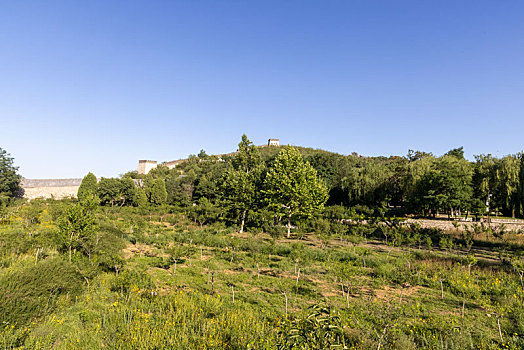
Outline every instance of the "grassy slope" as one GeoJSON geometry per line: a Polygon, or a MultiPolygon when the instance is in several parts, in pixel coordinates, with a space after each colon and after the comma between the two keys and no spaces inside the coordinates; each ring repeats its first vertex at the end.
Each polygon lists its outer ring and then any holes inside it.
{"type": "MultiPolygon", "coordinates": [[[[66,293],[56,299],[54,306],[32,323],[7,324],[0,336],[0,344],[5,348],[23,343],[26,348],[160,348],[274,348],[279,340],[278,330],[290,329],[287,320],[310,315],[309,305],[321,304],[331,307],[332,322],[343,329],[347,345],[354,348],[377,348],[379,343],[385,348],[411,349],[422,348],[516,348],[523,346],[524,322],[523,292],[517,275],[497,261],[496,254],[480,259],[469,274],[458,251],[446,252],[406,247],[391,247],[375,241],[365,241],[357,236],[332,236],[321,240],[313,234],[305,234],[290,240],[273,238],[265,233],[239,235],[221,227],[198,228],[180,216],[168,216],[163,223],[155,216],[143,216],[127,211],[115,211],[101,218],[114,234],[129,242],[123,252],[127,265],[120,274],[100,273],[79,296],[66,293]],[[497,319],[501,323],[503,343],[498,332],[497,319]],[[445,297],[441,299],[441,280],[445,297]],[[286,296],[288,301],[288,315],[286,319],[286,296]]],[[[0,280],[32,263],[33,250],[14,257],[14,250],[3,247],[0,280]]],[[[3,226],[0,233],[13,232],[14,228],[3,226]]],[[[57,257],[50,253],[40,264],[57,257]]]]}

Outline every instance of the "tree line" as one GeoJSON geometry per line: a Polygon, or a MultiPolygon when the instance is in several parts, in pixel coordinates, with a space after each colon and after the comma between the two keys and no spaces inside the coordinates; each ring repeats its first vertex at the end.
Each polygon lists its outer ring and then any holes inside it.
{"type": "Polygon", "coordinates": [[[222,157],[210,156],[203,151],[173,169],[161,165],[146,175],[129,172],[118,179],[101,179],[97,185],[95,175],[87,175],[79,191],[81,197],[89,177],[91,191],[96,194],[102,205],[120,206],[129,205],[141,207],[167,205],[185,209],[193,220],[202,225],[219,220],[237,223],[241,232],[246,225],[266,228],[282,223],[287,227],[288,235],[292,226],[314,216],[326,205],[338,206],[347,211],[368,216],[399,216],[409,214],[432,216],[439,214],[477,216],[491,213],[515,217],[524,217],[524,159],[522,154],[509,155],[499,158],[489,155],[477,155],[474,161],[465,160],[463,148],[453,149],[441,156],[410,150],[406,156],[378,157],[364,157],[354,154],[346,156],[325,151],[299,147],[255,147],[244,134],[236,152],[222,157]]]}
{"type": "Polygon", "coordinates": [[[261,227],[276,227],[284,223],[289,237],[293,224],[310,218],[321,211],[328,198],[328,190],[323,180],[319,178],[317,171],[309,162],[305,161],[299,150],[293,147],[278,148],[279,153],[268,159],[264,160],[259,149],[243,134],[237,153],[221,158],[209,156],[202,151],[198,156],[192,156],[184,163],[171,170],[161,166],[142,176],[134,172],[127,173],[121,178],[102,178],[98,183],[94,174],[89,173],[84,178],[78,192],[80,202],[94,197],[101,205],[120,206],[137,206],[143,208],[168,205],[185,209],[189,217],[201,225],[220,220],[237,223],[242,233],[246,225],[261,227]]]}
{"type": "MultiPolygon", "coordinates": [[[[328,206],[339,205],[345,210],[368,216],[413,214],[427,216],[440,214],[457,215],[473,215],[500,214],[513,217],[524,217],[524,158],[521,152],[498,158],[491,155],[477,155],[472,162],[464,158],[463,148],[453,149],[441,156],[410,150],[406,156],[376,157],[364,157],[353,154],[347,156],[320,150],[298,147],[255,147],[244,134],[237,152],[220,157],[210,156],[202,151],[171,170],[161,165],[144,176],[131,171],[118,178],[102,178],[99,182],[91,172],[84,179],[78,193],[81,200],[86,192],[94,195],[101,205],[146,207],[167,205],[186,210],[194,221],[203,224],[218,220],[237,222],[242,232],[246,225],[262,227],[273,222],[285,223],[289,230],[292,225],[318,212],[325,202],[328,206]]],[[[8,153],[1,149],[0,161],[0,202],[3,206],[23,193],[20,184],[21,178],[8,153]]]]}

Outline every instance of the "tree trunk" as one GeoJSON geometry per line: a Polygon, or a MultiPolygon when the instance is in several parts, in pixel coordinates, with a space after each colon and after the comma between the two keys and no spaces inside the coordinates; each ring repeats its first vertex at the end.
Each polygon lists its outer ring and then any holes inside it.
{"type": "Polygon", "coordinates": [[[291,211],[288,215],[287,232],[287,238],[290,238],[291,222],[291,211]]]}
{"type": "Polygon", "coordinates": [[[248,210],[243,210],[241,224],[240,233],[243,233],[243,230],[245,222],[246,212],[248,210]]]}

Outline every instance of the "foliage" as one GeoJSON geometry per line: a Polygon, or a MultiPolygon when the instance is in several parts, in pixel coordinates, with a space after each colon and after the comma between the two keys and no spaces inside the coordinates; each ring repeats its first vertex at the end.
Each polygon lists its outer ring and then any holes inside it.
{"type": "Polygon", "coordinates": [[[288,237],[290,236],[291,224],[292,220],[298,217],[309,217],[323,208],[328,196],[326,187],[320,179],[318,179],[316,170],[308,163],[304,161],[302,157],[298,151],[292,147],[287,147],[281,151],[276,159],[274,164],[266,176],[264,193],[267,197],[269,205],[274,211],[283,215],[287,218],[288,237]]]}
{"type": "Polygon", "coordinates": [[[150,201],[152,204],[157,205],[161,205],[166,203],[167,199],[167,193],[165,184],[164,180],[159,178],[159,179],[154,180],[154,182],[151,188],[150,201]]]}
{"type": "Polygon", "coordinates": [[[89,172],[83,179],[78,190],[77,194],[77,198],[81,201],[89,197],[93,196],[97,194],[98,182],[96,177],[93,173],[89,172]]]}
{"type": "Polygon", "coordinates": [[[344,336],[341,325],[340,318],[331,311],[330,308],[317,304],[308,307],[309,313],[306,318],[298,318],[288,321],[284,321],[279,327],[276,349],[347,349],[348,341],[344,336]]]}
{"type": "Polygon", "coordinates": [[[524,288],[522,282],[522,238],[508,229],[502,238],[480,235],[474,227],[461,236],[461,225],[448,232],[405,223],[405,219],[385,216],[379,220],[359,219],[362,213],[374,213],[372,208],[360,208],[358,212],[342,207],[328,207],[311,222],[314,232],[303,232],[300,240],[289,241],[263,232],[242,236],[223,224],[220,206],[201,196],[196,204],[188,207],[150,206],[147,211],[130,206],[97,208],[92,202],[83,204],[91,210],[96,227],[68,263],[68,251],[57,238],[57,230],[73,206],[83,205],[74,201],[37,200],[8,207],[0,228],[0,306],[1,312],[0,346],[7,348],[43,348],[64,349],[113,348],[290,349],[346,348],[365,349],[461,349],[475,347],[486,349],[523,348],[524,312],[524,288]],[[442,237],[442,249],[427,250],[419,241],[422,236],[437,242],[442,237]],[[501,246],[508,251],[509,263],[495,260],[501,246]],[[193,208],[202,225],[187,218],[193,208]]]}
{"type": "Polygon", "coordinates": [[[21,187],[21,176],[17,173],[18,167],[13,166],[13,158],[4,150],[0,147],[0,206],[6,204],[15,198],[19,198],[23,195],[23,190],[21,187]]]}
{"type": "Polygon", "coordinates": [[[255,148],[244,133],[239,144],[238,152],[231,161],[232,165],[225,173],[222,187],[224,204],[229,211],[240,213],[240,232],[243,233],[246,215],[249,211],[255,209],[255,206],[260,199],[257,195],[259,193],[261,185],[261,176],[263,168],[262,159],[256,147],[255,148]]]}
{"type": "Polygon", "coordinates": [[[68,252],[69,260],[71,262],[73,250],[89,255],[91,254],[87,244],[96,229],[95,221],[95,217],[93,212],[95,203],[88,198],[87,201],[82,202],[70,206],[58,221],[59,235],[59,239],[61,243],[62,249],[68,252]]]}
{"type": "Polygon", "coordinates": [[[47,259],[39,263],[22,266],[5,270],[0,273],[0,308],[2,311],[0,314],[0,322],[4,325],[14,326],[42,316],[53,310],[58,300],[61,296],[74,297],[75,294],[79,294],[82,289],[82,279],[71,265],[59,258],[47,259]]]}

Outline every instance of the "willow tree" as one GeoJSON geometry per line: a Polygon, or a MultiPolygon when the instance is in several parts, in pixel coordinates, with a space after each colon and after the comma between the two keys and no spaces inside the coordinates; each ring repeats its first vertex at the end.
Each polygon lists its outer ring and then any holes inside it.
{"type": "Polygon", "coordinates": [[[260,179],[263,166],[262,159],[258,150],[244,133],[240,142],[238,152],[231,161],[232,166],[225,173],[222,187],[223,193],[223,198],[228,208],[240,214],[240,234],[244,229],[245,221],[247,212],[255,208],[257,200],[257,194],[260,187],[260,179]]]}
{"type": "Polygon", "coordinates": [[[288,146],[281,151],[276,158],[272,167],[266,177],[264,185],[264,190],[269,206],[278,213],[284,215],[287,219],[287,237],[290,238],[291,222],[298,217],[310,217],[316,212],[322,209],[328,197],[328,192],[326,186],[317,176],[317,172],[309,163],[304,161],[299,151],[295,148],[288,146]]]}
{"type": "Polygon", "coordinates": [[[475,200],[478,202],[478,208],[481,213],[488,213],[493,208],[491,203],[493,194],[496,190],[496,170],[498,165],[499,159],[495,158],[490,154],[484,155],[485,154],[475,155],[476,161],[472,180],[475,200]]]}
{"type": "Polygon", "coordinates": [[[518,196],[519,184],[520,162],[519,158],[514,155],[509,155],[500,159],[500,161],[496,169],[496,176],[497,186],[496,199],[500,207],[502,207],[505,214],[509,214],[513,217],[515,217],[515,213],[519,206],[518,196]]]}

